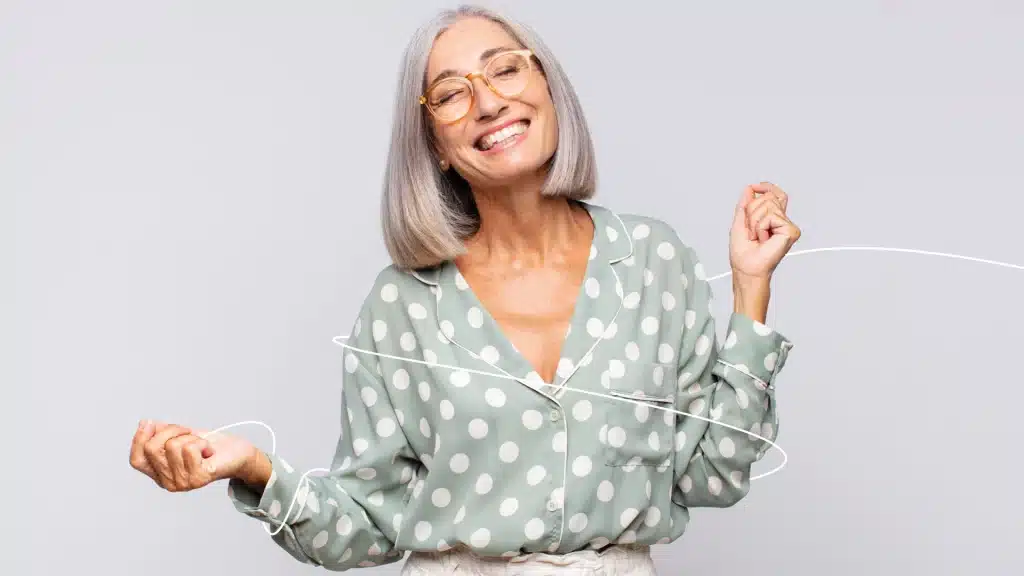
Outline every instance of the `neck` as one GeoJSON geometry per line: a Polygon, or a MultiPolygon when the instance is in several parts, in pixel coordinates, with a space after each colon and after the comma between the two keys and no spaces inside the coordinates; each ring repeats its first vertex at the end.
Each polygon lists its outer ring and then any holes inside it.
{"type": "Polygon", "coordinates": [[[463,259],[469,264],[518,268],[543,266],[549,264],[565,264],[580,242],[588,242],[591,224],[588,215],[582,214],[568,199],[547,197],[540,194],[540,182],[532,185],[472,191],[480,216],[479,230],[466,242],[468,254],[463,259]]]}

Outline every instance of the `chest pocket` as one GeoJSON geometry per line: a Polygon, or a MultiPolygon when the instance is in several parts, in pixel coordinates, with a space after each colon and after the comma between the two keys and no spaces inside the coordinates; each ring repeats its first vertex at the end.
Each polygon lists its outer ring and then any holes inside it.
{"type": "Polygon", "coordinates": [[[604,446],[606,464],[615,466],[636,465],[655,466],[662,465],[673,453],[677,413],[663,409],[675,409],[676,393],[676,366],[671,364],[649,363],[630,363],[622,377],[609,379],[609,395],[623,400],[606,399],[605,421],[600,432],[600,438],[604,446]]]}

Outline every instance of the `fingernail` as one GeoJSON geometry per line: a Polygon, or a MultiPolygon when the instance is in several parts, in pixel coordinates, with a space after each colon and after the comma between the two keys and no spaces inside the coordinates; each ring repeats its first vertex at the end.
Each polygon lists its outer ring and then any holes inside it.
{"type": "Polygon", "coordinates": [[[138,424],[138,430],[142,430],[144,427],[144,420],[140,420],[138,424]]]}

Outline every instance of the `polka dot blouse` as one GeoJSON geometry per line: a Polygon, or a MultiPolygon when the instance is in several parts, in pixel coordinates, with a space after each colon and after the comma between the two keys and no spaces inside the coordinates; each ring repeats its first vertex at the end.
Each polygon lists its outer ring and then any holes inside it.
{"type": "Polygon", "coordinates": [[[675,408],[775,440],[778,426],[773,385],[793,344],[778,332],[742,314],[732,314],[721,346],[717,343],[711,291],[697,254],[665,223],[653,218],[618,214],[597,205],[584,204],[596,226],[588,267],[554,381],[545,383],[505,337],[453,264],[407,273],[390,266],[379,274],[356,319],[348,345],[392,357],[381,357],[343,349],[342,419],[330,475],[307,475],[272,455],[273,474],[261,495],[237,481],[229,482],[229,495],[238,510],[278,529],[273,541],[299,560],[337,570],[392,563],[409,551],[443,551],[458,545],[489,556],[599,549],[614,543],[667,544],[683,535],[692,507],[731,507],[749,491],[749,471],[769,445],[738,431],[661,409],[675,408]],[[570,390],[564,386],[625,399],[621,401],[570,390]]]}

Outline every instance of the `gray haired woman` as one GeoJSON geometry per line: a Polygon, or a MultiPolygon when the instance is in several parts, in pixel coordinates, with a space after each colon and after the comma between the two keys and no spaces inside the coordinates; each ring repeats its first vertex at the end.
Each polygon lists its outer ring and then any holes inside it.
{"type": "Polygon", "coordinates": [[[338,571],[395,562],[409,554],[402,574],[655,574],[649,547],[681,538],[693,507],[729,507],[749,493],[751,468],[778,430],[774,386],[792,344],[765,323],[771,275],[801,233],[786,215],[788,196],[772,183],[753,184],[742,190],[729,236],[734,307],[722,345],[718,346],[709,285],[696,252],[662,219],[613,212],[590,201],[597,189],[594,150],[583,112],[565,73],[543,42],[528,28],[487,10],[468,7],[442,13],[413,36],[402,67],[382,206],[384,239],[393,262],[380,272],[362,304],[344,350],[341,425],[331,470],[312,476],[236,436],[144,420],[132,441],[131,464],[168,491],[191,490],[225,478],[236,509],[263,523],[277,544],[300,561],[338,571]]]}

